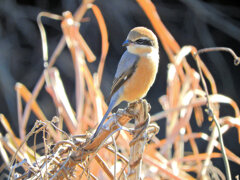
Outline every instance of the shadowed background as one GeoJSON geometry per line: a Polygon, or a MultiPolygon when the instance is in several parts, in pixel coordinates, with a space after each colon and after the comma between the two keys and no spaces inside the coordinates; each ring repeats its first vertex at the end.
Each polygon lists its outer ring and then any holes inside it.
{"type": "MultiPolygon", "coordinates": [[[[43,70],[41,42],[40,34],[36,22],[37,14],[42,11],[47,11],[52,13],[61,14],[68,9],[73,13],[82,1],[72,0],[51,1],[43,0],[39,1],[35,0],[28,1],[24,0],[15,1],[11,0],[0,0],[0,113],[4,114],[10,122],[14,131],[18,134],[16,95],[14,88],[15,82],[21,82],[32,91],[43,70]]],[[[203,48],[217,46],[223,46],[231,48],[235,51],[237,55],[240,55],[239,43],[240,39],[240,2],[221,1],[214,0],[208,1],[193,0],[165,1],[153,1],[163,22],[176,40],[181,46],[188,45],[195,45],[198,49],[203,48]]],[[[130,29],[136,26],[144,26],[153,29],[149,21],[142,10],[134,0],[123,0],[119,1],[115,0],[110,1],[108,0],[97,1],[95,2],[99,7],[105,19],[109,35],[110,48],[106,61],[101,88],[106,98],[109,94],[116,68],[121,55],[126,50],[121,45],[130,29]]],[[[210,53],[202,56],[204,61],[213,75],[217,85],[219,93],[226,95],[233,99],[240,105],[240,97],[238,93],[240,78],[240,67],[234,66],[232,57],[228,54],[222,53],[210,53]]],[[[101,52],[101,37],[96,20],[90,10],[85,16],[89,20],[86,22],[82,22],[80,28],[81,33],[97,57],[97,61],[89,65],[92,72],[96,72],[101,52]]],[[[158,98],[166,93],[166,83],[167,65],[169,61],[160,43],[160,56],[161,58],[159,71],[156,82],[149,92],[146,98],[150,103],[152,107],[151,112],[152,114],[163,110],[158,102],[158,98]]],[[[59,69],[68,96],[74,109],[75,106],[75,97],[74,74],[71,56],[69,51],[66,47],[57,60],[56,65],[59,69]]],[[[62,35],[62,33],[59,21],[43,18],[43,23],[47,33],[49,50],[49,54],[51,55],[62,35]]],[[[56,114],[56,110],[50,97],[43,89],[37,100],[49,120],[56,114]]],[[[237,137],[237,132],[234,127],[231,131],[224,135],[225,145],[231,149],[236,155],[240,156],[240,146],[236,140],[230,137],[237,137]]],[[[200,130],[197,126],[193,126],[193,131],[207,131],[209,127],[209,123],[205,122],[200,130]]],[[[227,106],[221,106],[221,115],[233,113],[232,109],[227,106]]],[[[240,168],[230,163],[233,177],[240,172],[240,168]]],[[[164,129],[165,123],[162,119],[159,123],[161,128],[159,137],[163,138],[165,133],[164,129]]],[[[28,124],[29,131],[37,118],[32,115],[28,124]]],[[[222,159],[216,159],[214,163],[222,163],[222,159]]],[[[205,150],[203,145],[202,150],[205,150]]]]}

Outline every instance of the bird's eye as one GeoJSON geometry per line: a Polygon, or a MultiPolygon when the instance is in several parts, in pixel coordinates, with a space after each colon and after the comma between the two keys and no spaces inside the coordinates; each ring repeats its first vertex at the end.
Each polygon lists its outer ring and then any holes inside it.
{"type": "Polygon", "coordinates": [[[143,45],[152,46],[152,42],[150,40],[146,39],[139,39],[134,42],[140,45],[143,45]]]}

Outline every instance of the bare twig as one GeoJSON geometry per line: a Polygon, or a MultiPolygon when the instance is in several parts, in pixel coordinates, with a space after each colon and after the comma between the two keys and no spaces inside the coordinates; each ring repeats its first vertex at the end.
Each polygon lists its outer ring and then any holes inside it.
{"type": "Polygon", "coordinates": [[[218,51],[224,51],[229,53],[233,56],[234,60],[234,63],[236,66],[240,64],[240,57],[236,55],[234,51],[230,48],[224,47],[214,47],[210,48],[204,48],[197,51],[196,56],[197,54],[199,55],[203,53],[218,51]]]}
{"type": "Polygon", "coordinates": [[[210,104],[209,95],[206,82],[203,76],[202,71],[199,64],[198,59],[198,52],[194,53],[196,52],[192,51],[193,54],[196,61],[196,62],[201,79],[202,83],[203,83],[203,87],[206,93],[207,103],[207,108],[208,108],[207,112],[209,117],[213,119],[216,125],[218,131],[219,139],[221,147],[221,151],[223,155],[223,159],[225,167],[226,175],[228,180],[231,180],[231,173],[229,164],[225,150],[224,143],[221,131],[221,128],[217,119],[210,104]]]}
{"type": "Polygon", "coordinates": [[[12,159],[10,163],[11,171],[9,173],[9,178],[13,177],[12,176],[12,171],[14,171],[13,164],[15,160],[18,153],[23,146],[33,134],[38,132],[42,130],[44,127],[45,129],[45,124],[39,121],[37,121],[32,129],[27,135],[24,140],[18,148],[14,155],[13,155],[12,159]],[[37,132],[35,132],[35,129],[39,127],[42,123],[43,126],[39,129],[38,128],[37,132]]]}

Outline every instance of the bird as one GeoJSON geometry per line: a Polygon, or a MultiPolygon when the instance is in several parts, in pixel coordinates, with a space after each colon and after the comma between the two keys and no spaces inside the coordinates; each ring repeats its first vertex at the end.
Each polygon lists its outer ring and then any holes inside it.
{"type": "Polygon", "coordinates": [[[159,55],[159,51],[158,40],[155,34],[149,29],[145,27],[136,27],[131,29],[126,39],[122,45],[127,48],[127,49],[123,54],[118,64],[110,95],[110,100],[108,108],[99,125],[93,136],[93,139],[98,135],[104,123],[112,109],[124,101],[129,103],[134,102],[145,97],[155,80],[158,69],[160,59],[159,55]]]}

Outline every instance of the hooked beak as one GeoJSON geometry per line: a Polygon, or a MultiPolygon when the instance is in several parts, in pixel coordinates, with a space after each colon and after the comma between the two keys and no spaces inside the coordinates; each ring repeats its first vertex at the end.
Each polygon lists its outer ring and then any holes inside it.
{"type": "Polygon", "coordinates": [[[122,45],[123,46],[125,47],[130,45],[132,42],[131,40],[125,40],[122,45]]]}

